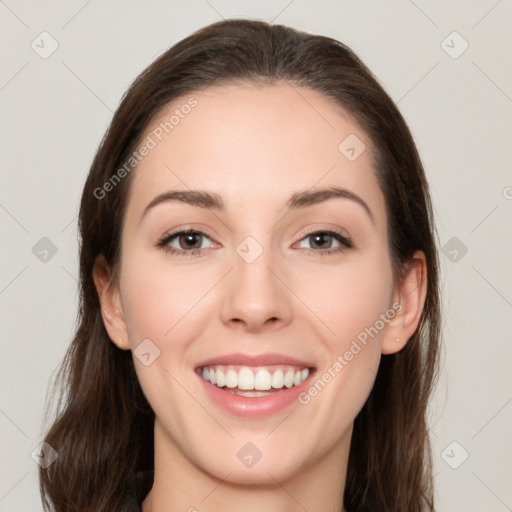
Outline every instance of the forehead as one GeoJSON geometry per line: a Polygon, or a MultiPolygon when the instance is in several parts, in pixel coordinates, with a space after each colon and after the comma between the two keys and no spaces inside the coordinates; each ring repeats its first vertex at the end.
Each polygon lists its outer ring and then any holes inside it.
{"type": "Polygon", "coordinates": [[[189,188],[207,190],[221,194],[229,206],[231,200],[252,200],[259,205],[283,202],[294,192],[319,186],[343,186],[360,195],[378,211],[384,208],[383,198],[375,177],[371,159],[371,142],[358,125],[333,101],[310,89],[286,83],[266,85],[248,83],[239,85],[216,86],[178,98],[164,108],[147,128],[143,141],[151,139],[153,147],[138,165],[134,175],[130,204],[132,208],[140,209],[156,195],[168,190],[189,188]],[[345,151],[355,147],[357,159],[345,151]]]}

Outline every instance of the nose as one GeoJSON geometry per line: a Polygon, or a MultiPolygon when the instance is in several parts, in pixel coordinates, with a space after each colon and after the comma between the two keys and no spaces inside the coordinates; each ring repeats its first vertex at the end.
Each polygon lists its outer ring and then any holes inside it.
{"type": "Polygon", "coordinates": [[[231,327],[255,333],[268,329],[278,329],[290,323],[292,315],[291,293],[286,285],[286,279],[281,276],[279,271],[272,259],[269,251],[265,251],[254,261],[249,263],[235,253],[234,260],[234,267],[227,277],[225,292],[222,302],[221,315],[223,323],[231,327]]]}

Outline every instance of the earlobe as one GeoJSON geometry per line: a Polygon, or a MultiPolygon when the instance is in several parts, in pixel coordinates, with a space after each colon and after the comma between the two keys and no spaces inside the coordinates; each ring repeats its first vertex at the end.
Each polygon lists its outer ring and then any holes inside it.
{"type": "Polygon", "coordinates": [[[93,269],[93,278],[101,306],[102,319],[106,330],[111,340],[120,348],[124,350],[130,349],[125,320],[119,293],[119,288],[111,269],[105,259],[104,255],[100,254],[95,261],[93,269]]]}
{"type": "Polygon", "coordinates": [[[382,354],[391,354],[400,351],[417,329],[420,320],[424,305],[427,291],[427,276],[426,259],[423,251],[416,251],[413,255],[411,259],[406,265],[403,278],[399,285],[396,295],[396,299],[401,305],[400,312],[388,323],[382,344],[382,354]]]}

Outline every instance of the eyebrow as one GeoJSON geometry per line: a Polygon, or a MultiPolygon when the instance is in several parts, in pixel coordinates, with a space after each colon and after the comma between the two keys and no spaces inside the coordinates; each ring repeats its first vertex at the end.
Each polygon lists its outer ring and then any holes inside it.
{"type": "MultiPolygon", "coordinates": [[[[308,190],[296,192],[288,199],[287,204],[288,210],[295,210],[319,204],[333,198],[340,198],[350,200],[356,203],[362,207],[374,223],[374,217],[372,211],[364,200],[356,194],[346,189],[338,187],[330,187],[314,190],[308,190]]],[[[205,209],[212,209],[220,211],[225,211],[225,205],[221,196],[215,193],[198,190],[175,190],[163,193],[155,197],[145,208],[142,214],[141,219],[152,209],[159,204],[169,202],[180,202],[205,209]]]]}

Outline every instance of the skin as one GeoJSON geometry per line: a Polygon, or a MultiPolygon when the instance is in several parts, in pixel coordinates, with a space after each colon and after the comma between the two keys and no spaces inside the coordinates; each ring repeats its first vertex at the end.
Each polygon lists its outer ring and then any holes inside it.
{"type": "MultiPolygon", "coordinates": [[[[400,351],[417,327],[426,295],[426,270],[424,254],[416,251],[401,283],[394,283],[388,251],[386,206],[370,161],[371,142],[363,131],[328,99],[311,90],[282,84],[267,86],[249,84],[210,88],[193,95],[199,103],[144,159],[136,169],[124,220],[120,268],[115,276],[100,255],[93,272],[101,300],[104,322],[112,341],[122,349],[133,350],[147,338],[160,350],[160,356],[147,367],[134,357],[136,371],[143,390],[155,412],[155,483],[143,506],[144,512],[201,511],[344,511],[342,501],[353,422],[371,390],[381,355],[400,351]],[[358,334],[370,326],[398,300],[403,308],[306,406],[296,402],[277,414],[257,420],[232,416],[211,402],[194,372],[194,366],[208,358],[236,352],[254,355],[275,352],[312,362],[321,376],[349,347],[358,334]],[[294,192],[331,186],[343,187],[360,196],[372,211],[373,220],[357,202],[339,197],[287,213],[286,202],[294,192]],[[176,201],[158,204],[141,219],[145,207],[160,193],[173,190],[199,189],[219,194],[225,203],[225,211],[208,210],[176,201]],[[198,241],[204,249],[197,257],[168,254],[156,243],[169,232],[188,228],[200,229],[208,236],[198,241]],[[334,238],[318,248],[309,233],[335,228],[351,239],[355,247],[327,255],[316,254],[341,245],[334,238]],[[367,148],[355,161],[349,161],[337,148],[349,134],[355,134],[367,148]],[[264,251],[254,262],[248,263],[234,250],[248,236],[252,236],[264,251]],[[254,444],[263,456],[251,469],[243,466],[236,454],[248,441],[254,444]]],[[[147,135],[188,98],[173,101],[147,130],[147,135]]],[[[187,246],[176,237],[171,245],[185,252],[187,246]]]]}

